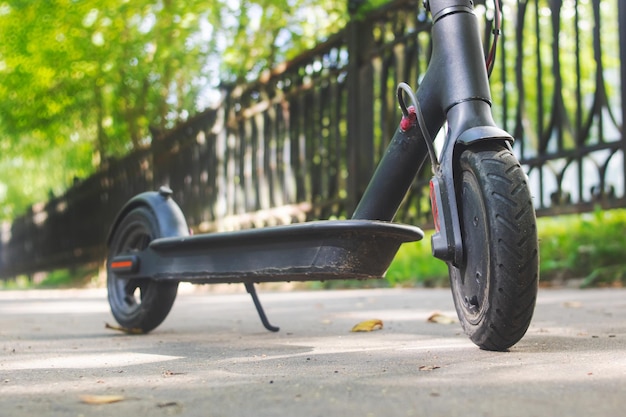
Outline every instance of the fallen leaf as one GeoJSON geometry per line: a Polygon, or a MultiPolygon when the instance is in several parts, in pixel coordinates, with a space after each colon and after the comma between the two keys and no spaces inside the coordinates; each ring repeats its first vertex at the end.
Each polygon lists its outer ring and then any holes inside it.
{"type": "Polygon", "coordinates": [[[80,397],[81,401],[87,404],[93,405],[97,405],[108,404],[122,401],[126,398],[120,395],[81,395],[80,397]]]}
{"type": "Polygon", "coordinates": [[[383,324],[382,320],[377,319],[373,319],[371,320],[367,320],[359,323],[353,327],[351,331],[354,332],[369,332],[375,330],[379,330],[383,328],[383,324]]]}
{"type": "Polygon", "coordinates": [[[443,324],[451,324],[456,323],[456,318],[449,316],[437,312],[432,314],[428,317],[427,321],[432,323],[443,324]]]}
{"type": "Polygon", "coordinates": [[[578,301],[567,301],[563,303],[563,307],[568,308],[574,308],[572,309],[580,308],[582,307],[582,303],[578,301]]]}
{"type": "Polygon", "coordinates": [[[441,368],[440,367],[435,365],[424,365],[417,368],[421,371],[431,371],[437,369],[441,368]]]}
{"type": "Polygon", "coordinates": [[[108,323],[105,323],[105,328],[109,329],[123,332],[129,334],[142,334],[144,333],[142,329],[136,328],[124,328],[126,327],[112,325],[108,323]]]}

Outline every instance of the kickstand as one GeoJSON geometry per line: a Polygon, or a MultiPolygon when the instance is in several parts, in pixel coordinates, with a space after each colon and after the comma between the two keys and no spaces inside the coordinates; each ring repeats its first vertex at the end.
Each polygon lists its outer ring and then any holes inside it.
{"type": "Polygon", "coordinates": [[[281,329],[278,327],[276,327],[270,324],[259,300],[253,283],[249,282],[244,283],[244,284],[247,291],[251,296],[260,318],[262,323],[267,330],[274,332],[277,332],[281,329]]]}

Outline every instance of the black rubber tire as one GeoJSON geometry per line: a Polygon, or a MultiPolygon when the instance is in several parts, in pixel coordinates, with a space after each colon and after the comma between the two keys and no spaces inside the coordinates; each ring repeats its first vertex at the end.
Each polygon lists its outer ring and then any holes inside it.
{"type": "MultiPolygon", "coordinates": [[[[127,279],[120,277],[109,268],[107,262],[107,279],[108,299],[112,314],[121,326],[134,332],[148,333],[162,323],[170,311],[177,294],[178,282],[159,282],[145,279],[127,279]]],[[[138,207],[129,212],[122,220],[113,235],[109,249],[109,256],[111,257],[122,254],[127,254],[145,249],[152,240],[162,237],[157,219],[151,210],[146,207],[138,207]]]]}
{"type": "Polygon", "coordinates": [[[525,174],[515,156],[502,144],[487,143],[464,150],[460,156],[457,189],[457,200],[459,205],[464,252],[464,264],[460,269],[448,264],[455,307],[463,329],[475,344],[485,350],[504,351],[519,341],[525,334],[530,324],[534,310],[538,288],[538,244],[535,214],[525,174]]]}

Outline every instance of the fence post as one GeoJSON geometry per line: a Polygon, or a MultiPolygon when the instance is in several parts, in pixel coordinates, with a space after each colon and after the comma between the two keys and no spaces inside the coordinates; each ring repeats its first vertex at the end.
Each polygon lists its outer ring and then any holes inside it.
{"type": "Polygon", "coordinates": [[[622,166],[624,182],[626,183],[626,132],[624,132],[624,128],[626,125],[626,5],[623,1],[617,0],[617,6],[618,20],[617,24],[619,28],[619,54],[620,76],[621,95],[622,115],[622,124],[621,128],[622,140],[622,166]]]}
{"type": "Polygon", "coordinates": [[[351,216],[366,188],[373,171],[373,108],[374,104],[373,89],[373,71],[370,59],[370,53],[373,39],[371,22],[357,16],[356,12],[361,2],[348,0],[348,7],[351,16],[351,20],[348,25],[348,53],[349,57],[347,83],[347,127],[348,185],[347,216],[351,216]]]}

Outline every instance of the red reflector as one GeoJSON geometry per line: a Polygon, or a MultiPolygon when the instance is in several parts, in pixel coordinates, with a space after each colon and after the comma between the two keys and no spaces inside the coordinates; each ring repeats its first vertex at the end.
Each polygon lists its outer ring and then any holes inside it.
{"type": "Polygon", "coordinates": [[[111,264],[111,268],[115,269],[130,268],[131,268],[133,264],[132,261],[128,260],[129,261],[122,261],[112,262],[111,264]]]}
{"type": "Polygon", "coordinates": [[[434,179],[430,181],[430,193],[431,207],[433,215],[433,219],[434,225],[436,232],[440,232],[440,227],[439,210],[434,181],[436,180],[434,179]]]}

